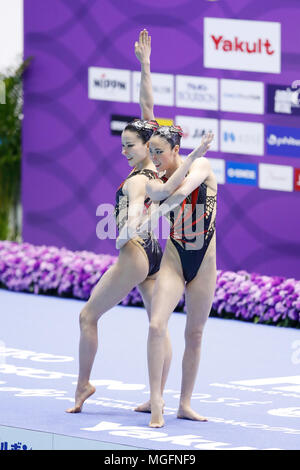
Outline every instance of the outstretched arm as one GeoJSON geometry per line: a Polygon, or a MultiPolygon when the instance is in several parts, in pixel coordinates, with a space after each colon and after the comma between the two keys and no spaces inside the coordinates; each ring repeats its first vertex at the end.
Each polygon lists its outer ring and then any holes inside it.
{"type": "MultiPolygon", "coordinates": [[[[158,210],[160,211],[160,216],[165,215],[172,210],[177,206],[203,182],[204,182],[209,175],[211,168],[210,164],[208,159],[204,158],[197,160],[193,166],[189,175],[185,177],[183,183],[161,204],[158,210]]],[[[156,217],[156,213],[152,213],[152,217],[156,217]]]]}
{"type": "MultiPolygon", "coordinates": [[[[207,178],[211,170],[210,162],[205,158],[196,161],[189,175],[185,178],[183,183],[159,206],[157,205],[155,209],[151,213],[151,215],[142,221],[138,228],[137,232],[132,232],[128,234],[128,238],[133,238],[139,235],[139,233],[154,231],[157,226],[159,218],[169,213],[181,204],[185,198],[207,178]]],[[[116,247],[119,248],[125,244],[124,242],[120,241],[120,245],[116,247]]]]}
{"type": "MultiPolygon", "coordinates": [[[[211,171],[211,167],[209,161],[205,157],[196,161],[190,173],[184,180],[182,184],[151,214],[152,222],[152,229],[156,228],[155,222],[161,216],[165,215],[176,207],[203,182],[205,181],[211,171]]],[[[145,220],[139,228],[139,230],[144,230],[147,223],[145,220]]]]}
{"type": "Polygon", "coordinates": [[[135,53],[137,57],[141,64],[141,72],[140,95],[140,105],[141,109],[142,119],[147,120],[154,120],[154,111],[153,113],[154,104],[152,86],[150,68],[151,42],[151,38],[148,34],[148,32],[145,28],[141,33],[140,31],[139,40],[135,42],[135,53]]]}
{"type": "Polygon", "coordinates": [[[147,183],[146,188],[147,193],[154,202],[157,202],[165,199],[171,196],[180,186],[183,183],[184,179],[192,164],[197,158],[203,157],[209,148],[214,136],[210,131],[208,134],[203,136],[199,147],[192,151],[180,166],[170,177],[166,183],[162,184],[160,180],[152,180],[147,183]]]}

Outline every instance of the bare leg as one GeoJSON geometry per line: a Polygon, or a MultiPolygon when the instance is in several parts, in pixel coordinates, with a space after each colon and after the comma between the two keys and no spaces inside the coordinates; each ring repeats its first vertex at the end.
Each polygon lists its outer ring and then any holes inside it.
{"type": "Polygon", "coordinates": [[[206,421],[208,420],[191,409],[191,400],[200,360],[201,345],[204,327],[208,318],[213,300],[215,290],[216,278],[216,267],[213,247],[208,247],[212,249],[207,253],[199,270],[196,277],[186,286],[186,291],[185,296],[187,311],[187,319],[185,333],[185,349],[182,364],[182,380],[180,402],[177,417],[179,418],[196,420],[201,421],[206,421]]]}
{"type": "MultiPolygon", "coordinates": [[[[150,323],[151,309],[151,302],[153,294],[155,283],[157,277],[157,273],[154,278],[148,278],[142,283],[138,287],[143,299],[144,303],[148,316],[150,323]]],[[[170,338],[169,331],[167,330],[165,341],[165,350],[163,370],[162,374],[161,391],[161,396],[163,393],[167,379],[172,357],[172,348],[170,338]]],[[[148,401],[136,407],[134,410],[138,412],[143,412],[150,413],[151,409],[150,398],[148,401]]]]}
{"type": "Polygon", "coordinates": [[[152,299],[151,318],[148,339],[148,364],[150,388],[151,414],[151,420],[149,424],[150,427],[162,427],[164,423],[162,412],[163,403],[161,393],[161,387],[164,363],[165,347],[165,341],[167,330],[167,324],[170,316],[180,299],[184,290],[184,280],[182,274],[181,265],[178,264],[177,253],[174,254],[170,249],[169,244],[172,243],[168,241],[167,246],[162,261],[160,270],[156,281],[152,299]]]}
{"type": "Polygon", "coordinates": [[[102,315],[116,305],[138,284],[147,277],[148,269],[148,263],[144,254],[133,243],[129,242],[121,249],[118,260],[101,278],[94,288],[90,298],[83,309],[80,314],[80,328],[81,332],[79,350],[79,374],[75,398],[75,406],[65,411],[72,413],[80,412],[84,402],[89,396],[95,392],[95,388],[89,382],[91,372],[98,345],[98,333],[97,322],[102,315]]]}

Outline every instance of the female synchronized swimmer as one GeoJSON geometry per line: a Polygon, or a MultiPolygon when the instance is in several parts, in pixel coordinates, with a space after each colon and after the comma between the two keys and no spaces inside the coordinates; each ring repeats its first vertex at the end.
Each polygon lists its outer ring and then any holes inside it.
{"type": "MultiPolygon", "coordinates": [[[[217,182],[208,160],[203,156],[209,147],[213,137],[211,133],[203,137],[200,147],[196,149],[184,160],[179,156],[180,142],[182,133],[177,126],[165,126],[157,129],[149,140],[150,155],[159,173],[164,172],[164,177],[146,183],[146,190],[153,202],[160,202],[160,208],[152,211],[151,218],[141,223],[139,230],[143,231],[150,226],[154,228],[160,216],[169,214],[171,229],[156,280],[152,299],[148,340],[148,362],[150,389],[150,404],[151,416],[150,427],[160,427],[164,425],[161,388],[164,360],[164,345],[169,317],[184,293],[187,312],[185,334],[185,349],[182,364],[182,379],[180,401],[177,417],[187,419],[202,421],[207,421],[191,408],[191,398],[199,365],[201,345],[204,328],[212,306],[216,282],[216,240],[215,229],[217,182]]],[[[116,246],[121,248],[125,242],[120,240],[116,246]]]]}
{"type": "MultiPolygon", "coordinates": [[[[162,250],[153,233],[145,232],[142,237],[135,237],[121,249],[117,261],[101,278],[94,288],[89,299],[81,311],[80,318],[79,374],[75,397],[75,406],[66,411],[70,413],[77,413],[81,411],[84,401],[95,392],[95,388],[89,381],[92,368],[98,345],[98,339],[97,322],[103,314],[116,305],[137,285],[140,292],[145,306],[150,319],[150,307],[155,278],[159,269],[162,255],[162,250]]],[[[142,120],[137,120],[127,125],[122,134],[122,152],[133,170],[117,190],[115,214],[120,236],[126,221],[128,226],[133,232],[142,214],[141,207],[147,211],[151,202],[146,193],[146,182],[157,177],[155,169],[150,157],[147,142],[158,125],[153,119],[153,104],[150,65],[151,41],[146,30],[140,32],[139,41],[135,43],[135,53],[141,64],[140,104],[142,113],[142,120]]],[[[163,391],[171,360],[171,345],[167,332],[164,344],[164,362],[161,386],[163,391]]]]}
{"type": "MultiPolygon", "coordinates": [[[[147,185],[147,192],[154,201],[164,201],[160,207],[162,214],[166,214],[172,208],[177,207],[176,219],[171,217],[171,233],[166,245],[159,274],[155,284],[151,309],[151,320],[148,339],[148,362],[150,386],[151,418],[150,427],[163,427],[162,406],[159,384],[162,374],[164,340],[167,329],[168,320],[184,291],[187,314],[185,333],[185,349],[182,364],[182,377],[180,401],[177,417],[202,421],[207,420],[191,409],[191,398],[199,365],[201,345],[204,327],[209,315],[214,296],[216,281],[216,240],[215,229],[217,182],[208,160],[204,157],[198,158],[204,152],[200,148],[195,151],[194,160],[184,181],[173,193],[164,192],[164,186],[157,180],[147,185]],[[194,224],[196,230],[191,230],[194,224]]],[[[183,164],[179,154],[180,135],[171,129],[162,128],[155,131],[150,140],[150,153],[154,163],[160,172],[165,170],[164,181],[167,182],[177,168],[183,164]]],[[[203,139],[208,145],[212,139],[211,134],[203,139]]]]}
{"type": "Polygon", "coordinates": [[[203,156],[213,138],[211,134],[205,136],[199,148],[194,151],[183,162],[179,154],[180,134],[177,128],[169,128],[163,127],[154,132],[149,142],[152,159],[158,170],[165,173],[161,180],[150,181],[146,186],[148,194],[154,202],[163,201],[158,209],[152,210],[151,219],[141,223],[140,230],[144,231],[150,225],[154,229],[159,217],[168,213],[170,219],[171,229],[156,280],[152,298],[148,342],[148,364],[150,388],[150,404],[151,416],[150,427],[160,427],[164,426],[163,411],[163,403],[160,386],[163,372],[164,354],[164,344],[169,318],[185,291],[186,316],[185,349],[182,364],[182,377],[180,401],[177,417],[201,421],[207,421],[191,408],[191,399],[200,360],[200,352],[204,328],[209,315],[214,296],[216,281],[216,241],[215,228],[217,183],[208,160],[203,156]],[[184,181],[173,190],[168,184],[179,170],[187,174],[188,166],[190,168],[184,181]]]}

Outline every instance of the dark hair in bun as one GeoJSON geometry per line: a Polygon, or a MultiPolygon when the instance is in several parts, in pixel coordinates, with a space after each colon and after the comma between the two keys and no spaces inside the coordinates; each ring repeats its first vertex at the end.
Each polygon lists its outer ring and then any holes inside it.
{"type": "Polygon", "coordinates": [[[141,138],[144,144],[149,140],[155,130],[158,129],[159,125],[156,120],[143,120],[135,119],[135,120],[127,124],[123,131],[133,131],[137,133],[140,138],[141,138]]]}
{"type": "Polygon", "coordinates": [[[180,147],[181,138],[183,134],[182,128],[179,126],[175,126],[171,125],[173,126],[161,126],[156,130],[154,131],[153,136],[160,136],[164,138],[168,141],[171,146],[172,150],[175,146],[175,145],[179,145],[180,147]]]}

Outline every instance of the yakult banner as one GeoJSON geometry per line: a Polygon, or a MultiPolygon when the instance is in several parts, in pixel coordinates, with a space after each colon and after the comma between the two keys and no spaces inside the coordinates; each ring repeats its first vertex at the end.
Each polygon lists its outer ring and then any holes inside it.
{"type": "Polygon", "coordinates": [[[248,21],[237,19],[204,18],[204,66],[211,68],[218,68],[256,72],[281,73],[281,26],[279,22],[248,21]]]}
{"type": "Polygon", "coordinates": [[[24,5],[24,55],[34,57],[25,75],[24,86],[24,103],[22,173],[23,239],[28,242],[117,255],[115,239],[109,235],[116,232],[113,213],[116,190],[131,170],[122,152],[121,134],[127,122],[141,115],[139,103],[140,67],[134,52],[134,44],[143,27],[149,31],[152,46],[151,63],[155,118],[164,126],[173,122],[183,127],[182,156],[186,155],[200,143],[204,132],[212,130],[215,137],[207,156],[219,183],[218,190],[216,230],[217,238],[217,268],[237,271],[241,269],[266,274],[300,278],[300,218],[294,215],[299,213],[300,195],[300,133],[299,93],[300,89],[300,53],[298,41],[300,3],[296,1],[279,2],[274,0],[221,0],[217,1],[193,0],[76,0],[25,0],[24,5]],[[104,228],[99,235],[98,225],[104,228]]]}

